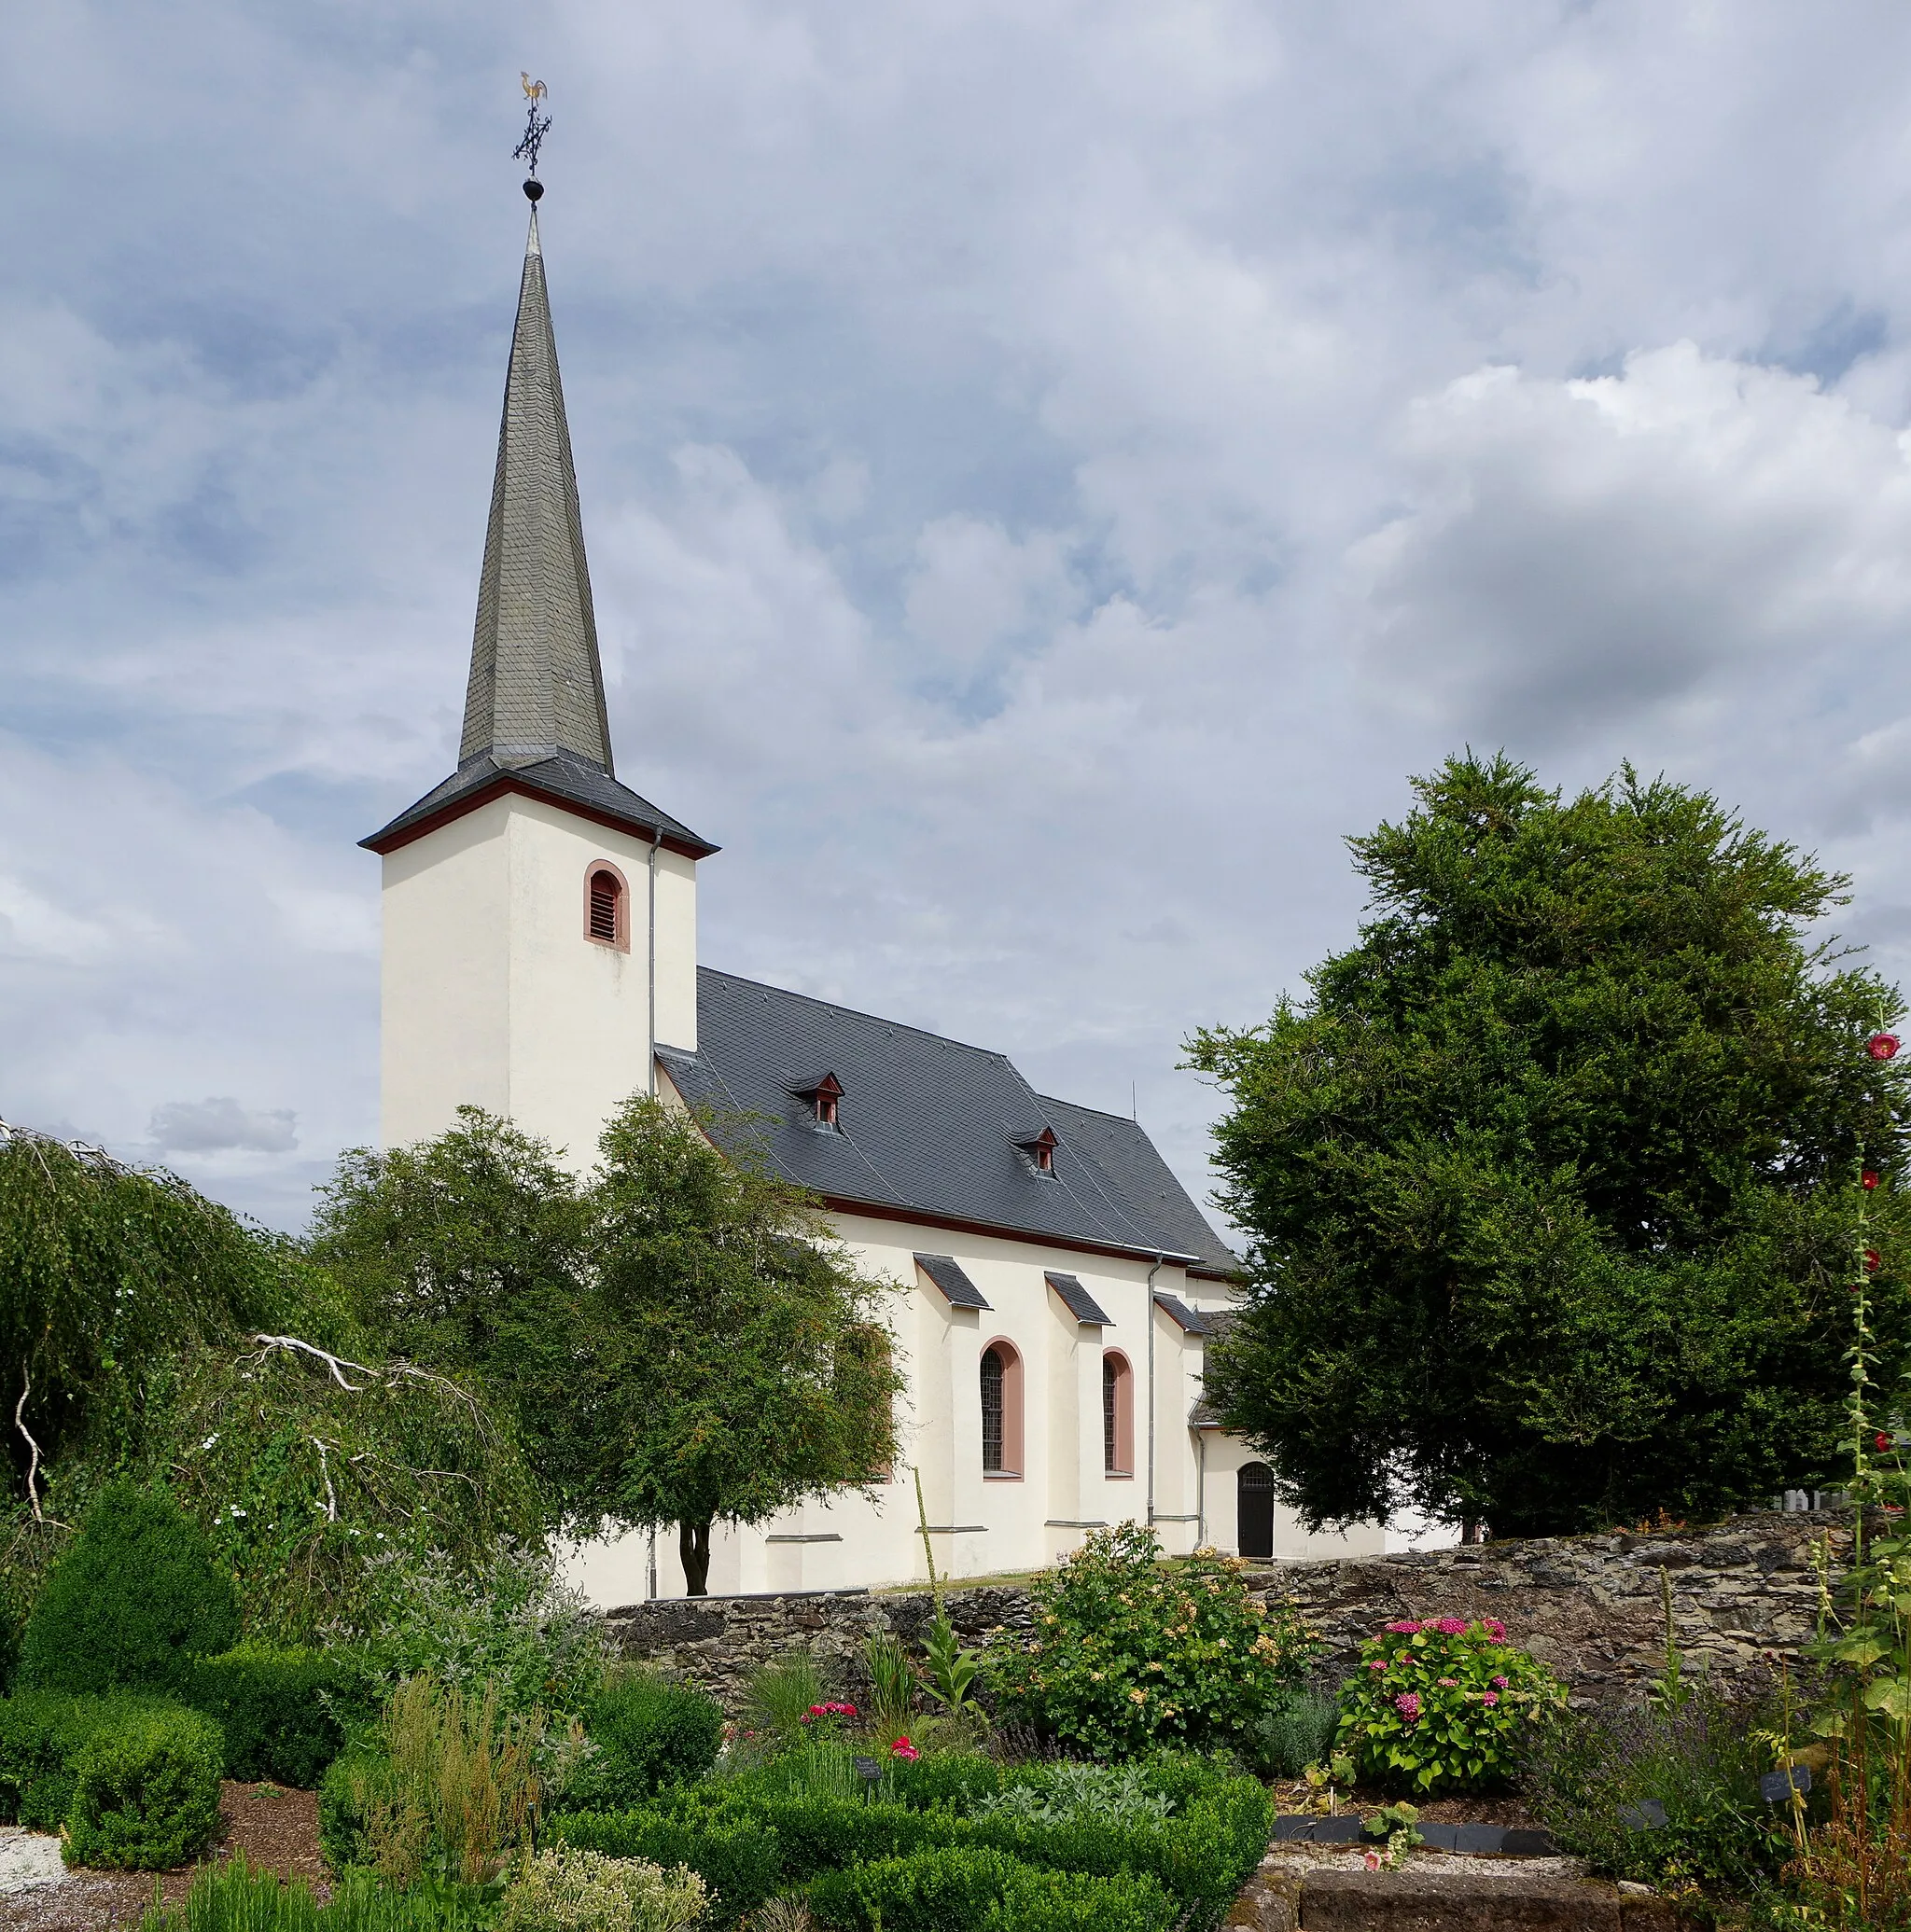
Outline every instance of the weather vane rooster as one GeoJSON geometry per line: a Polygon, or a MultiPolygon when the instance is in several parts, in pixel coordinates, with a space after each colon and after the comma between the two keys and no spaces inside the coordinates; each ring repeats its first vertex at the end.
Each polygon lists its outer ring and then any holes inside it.
{"type": "Polygon", "coordinates": [[[530,177],[524,185],[526,195],[535,202],[541,196],[542,189],[537,179],[539,152],[551,126],[551,117],[540,113],[540,106],[548,97],[548,89],[542,80],[533,80],[527,72],[521,70],[521,80],[527,104],[527,118],[524,132],[512,157],[526,163],[530,177]]]}

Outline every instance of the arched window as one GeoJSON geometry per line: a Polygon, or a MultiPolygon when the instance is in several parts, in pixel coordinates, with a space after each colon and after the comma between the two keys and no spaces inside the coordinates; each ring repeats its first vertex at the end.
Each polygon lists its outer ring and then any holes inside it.
{"type": "Polygon", "coordinates": [[[1242,1557],[1272,1559],[1274,1552],[1274,1480],[1270,1468],[1261,1462],[1243,1465],[1237,1476],[1237,1532],[1238,1552],[1242,1557]]]}
{"type": "Polygon", "coordinates": [[[625,883],[619,870],[601,861],[591,868],[587,876],[586,935],[592,941],[621,949],[627,948],[628,938],[626,912],[627,897],[625,883]]]}
{"type": "Polygon", "coordinates": [[[1125,1356],[1117,1350],[1105,1351],[1102,1365],[1102,1411],[1105,1474],[1129,1476],[1133,1474],[1133,1372],[1125,1356]]]}
{"type": "Polygon", "coordinates": [[[981,1429],[982,1463],[984,1476],[1020,1477],[1023,1442],[1022,1410],[1022,1366],[1019,1355],[1009,1341],[997,1340],[983,1349],[980,1365],[981,1429]]]}

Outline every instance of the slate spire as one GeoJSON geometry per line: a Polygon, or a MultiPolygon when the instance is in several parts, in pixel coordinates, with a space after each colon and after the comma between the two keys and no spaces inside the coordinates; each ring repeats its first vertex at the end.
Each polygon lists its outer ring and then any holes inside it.
{"type": "Polygon", "coordinates": [[[507,382],[483,559],[459,762],[486,755],[503,766],[565,754],[610,773],[613,768],[596,633],[572,453],[545,283],[536,207],[533,203],[507,382]]]}

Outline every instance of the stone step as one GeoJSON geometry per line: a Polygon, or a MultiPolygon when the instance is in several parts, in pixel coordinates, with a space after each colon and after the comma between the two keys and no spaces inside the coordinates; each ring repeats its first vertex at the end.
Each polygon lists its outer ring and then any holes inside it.
{"type": "Polygon", "coordinates": [[[1438,1870],[1416,1861],[1399,1871],[1334,1869],[1282,1869],[1280,1861],[1271,1858],[1243,1890],[1224,1924],[1230,1932],[1673,1932],[1679,1921],[1669,1901],[1642,1888],[1624,1887],[1601,1881],[1508,1870],[1488,1875],[1438,1870]]]}

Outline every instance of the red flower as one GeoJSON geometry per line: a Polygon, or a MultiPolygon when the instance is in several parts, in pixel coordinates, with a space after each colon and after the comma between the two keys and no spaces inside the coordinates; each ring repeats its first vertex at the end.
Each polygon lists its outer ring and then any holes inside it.
{"type": "Polygon", "coordinates": [[[1864,1265],[1867,1272],[1876,1272],[1881,1265],[1881,1257],[1876,1248],[1866,1248],[1863,1252],[1864,1265]]]}
{"type": "Polygon", "coordinates": [[[1875,1189],[1879,1184],[1880,1177],[1877,1172],[1870,1169],[1864,1169],[1862,1174],[1862,1184],[1864,1189],[1868,1190],[1875,1189]]]}
{"type": "Polygon", "coordinates": [[[1896,1035],[1881,1031],[1869,1036],[1866,1044],[1869,1056],[1876,1061],[1885,1061],[1893,1058],[1899,1049],[1901,1042],[1896,1035]]]}
{"type": "Polygon", "coordinates": [[[1875,1437],[1874,1448],[1879,1452],[1887,1452],[1891,1446],[1891,1439],[1885,1432],[1877,1432],[1875,1437]]]}

